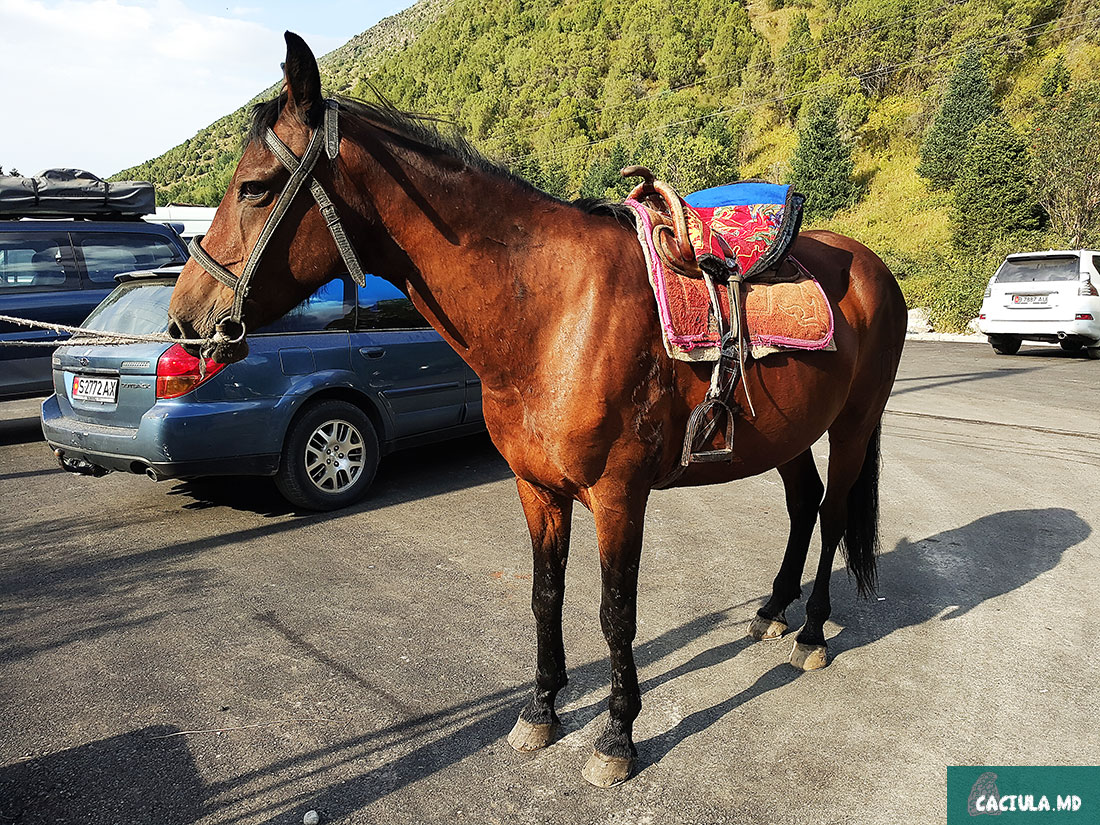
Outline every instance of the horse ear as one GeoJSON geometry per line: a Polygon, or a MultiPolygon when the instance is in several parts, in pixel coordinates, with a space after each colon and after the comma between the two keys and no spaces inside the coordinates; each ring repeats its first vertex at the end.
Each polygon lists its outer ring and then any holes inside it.
{"type": "Polygon", "coordinates": [[[283,66],[286,90],[288,98],[287,108],[306,125],[315,126],[313,120],[321,109],[321,84],[317,62],[311,50],[301,37],[287,30],[284,35],[287,46],[286,60],[283,66]]]}

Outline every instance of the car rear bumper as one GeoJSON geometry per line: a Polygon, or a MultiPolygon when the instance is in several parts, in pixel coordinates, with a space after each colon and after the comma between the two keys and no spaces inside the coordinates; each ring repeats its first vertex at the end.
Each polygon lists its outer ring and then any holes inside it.
{"type": "Polygon", "coordinates": [[[274,475],[279,466],[281,447],[281,428],[254,428],[242,434],[242,428],[225,426],[236,420],[236,415],[255,415],[254,402],[242,402],[154,406],[142,419],[137,428],[105,426],[83,422],[65,414],[56,394],[43,401],[41,417],[43,433],[48,444],[61,457],[83,461],[96,468],[150,475],[158,480],[162,479],[216,475],[274,475]]]}
{"type": "Polygon", "coordinates": [[[1003,320],[984,319],[979,321],[978,327],[980,332],[989,336],[1005,335],[1030,340],[1055,341],[1067,338],[1096,342],[1100,341],[1100,315],[1096,315],[1093,320],[1023,320],[1019,319],[1003,320]]]}

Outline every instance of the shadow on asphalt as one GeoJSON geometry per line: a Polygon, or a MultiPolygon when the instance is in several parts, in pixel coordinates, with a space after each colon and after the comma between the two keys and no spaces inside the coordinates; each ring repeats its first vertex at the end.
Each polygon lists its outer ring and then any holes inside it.
{"type": "MultiPolygon", "coordinates": [[[[1093,528],[1070,509],[1051,509],[1006,511],[986,516],[962,527],[913,542],[903,539],[894,550],[879,557],[879,593],[886,595],[884,600],[837,599],[835,593],[852,593],[845,570],[834,572],[829,588],[833,596],[834,618],[847,622],[839,633],[828,641],[830,659],[881,640],[896,631],[937,619],[946,622],[964,615],[979,605],[1021,587],[1057,565],[1065,551],[1088,538],[1093,528]]],[[[753,685],[713,707],[696,711],[665,733],[637,745],[643,763],[656,763],[687,738],[713,725],[736,708],[772,690],[783,687],[804,675],[784,662],[761,675],[753,685]]],[[[644,692],[685,673],[722,663],[755,642],[744,637],[711,649],[678,668],[642,684],[644,692]]],[[[791,628],[797,631],[805,617],[801,601],[786,612],[791,628]]],[[[808,597],[813,580],[803,585],[803,593],[808,597]]],[[[785,637],[793,642],[794,632],[785,637]]]]}
{"type": "Polygon", "coordinates": [[[39,418],[34,416],[23,417],[0,420],[0,446],[10,446],[38,441],[43,441],[43,449],[48,455],[49,451],[45,444],[39,418]]]}
{"type": "Polygon", "coordinates": [[[108,823],[157,823],[161,825],[185,825],[199,821],[205,797],[203,783],[184,736],[173,736],[179,729],[163,726],[153,726],[37,758],[16,762],[0,769],[0,820],[21,823],[48,823],[52,825],[108,823]]]}
{"type": "Polygon", "coordinates": [[[182,505],[187,509],[204,509],[212,507],[225,507],[271,517],[297,514],[320,521],[332,515],[345,516],[509,478],[513,475],[486,433],[431,445],[399,451],[383,458],[376,477],[365,498],[357,504],[328,514],[297,510],[281,497],[270,477],[208,477],[177,482],[168,494],[190,500],[182,505]]]}
{"type": "MultiPolygon", "coordinates": [[[[202,785],[183,737],[154,739],[165,734],[147,729],[19,763],[0,769],[0,785],[7,793],[4,816],[30,823],[194,822],[219,810],[218,796],[241,806],[225,822],[297,823],[307,808],[319,809],[327,822],[351,815],[400,788],[441,771],[501,742],[529,690],[527,685],[506,688],[429,713],[406,718],[365,735],[351,737],[213,784],[202,785]],[[317,776],[361,763],[377,766],[320,790],[306,789],[317,776]],[[175,806],[163,811],[154,807],[169,794],[175,806]]],[[[834,658],[883,639],[898,630],[934,620],[950,621],[989,601],[1023,586],[1058,564],[1065,551],[1088,538],[1093,529],[1073,511],[1055,508],[1001,512],[917,541],[903,540],[880,558],[880,589],[885,601],[834,598],[835,614],[846,623],[829,644],[834,658]]],[[[753,642],[742,635],[748,608],[763,601],[764,595],[704,615],[635,646],[638,666],[650,670],[702,638],[737,634],[643,682],[643,692],[699,671],[727,664],[753,642]]],[[[737,708],[803,676],[783,662],[761,674],[751,686],[712,706],[695,711],[668,731],[639,743],[639,771],[661,760],[686,739],[713,726],[737,708]]],[[[604,658],[574,667],[562,698],[607,690],[608,660],[604,658]]],[[[565,733],[579,730],[605,711],[606,699],[563,713],[565,733]]],[[[842,570],[832,580],[833,593],[853,593],[842,570]]],[[[787,615],[794,628],[802,619],[793,608],[787,615]]]]}

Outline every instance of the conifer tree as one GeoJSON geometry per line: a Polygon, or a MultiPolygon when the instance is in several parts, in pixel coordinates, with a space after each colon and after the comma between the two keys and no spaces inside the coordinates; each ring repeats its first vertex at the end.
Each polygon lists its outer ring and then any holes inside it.
{"type": "Polygon", "coordinates": [[[949,81],[948,90],[921,149],[921,159],[917,171],[928,180],[933,188],[949,188],[954,184],[968,149],[973,129],[995,112],[992,87],[984,71],[979,54],[968,49],[949,81]]]}
{"type": "Polygon", "coordinates": [[[784,82],[784,92],[787,97],[786,104],[792,120],[797,116],[803,102],[799,94],[803,89],[818,79],[820,73],[817,52],[814,47],[814,40],[806,12],[802,11],[793,19],[787,42],[780,55],[780,68],[784,82]]]}
{"type": "Polygon", "coordinates": [[[857,200],[858,192],[853,177],[853,166],[851,146],[841,139],[838,115],[839,99],[831,94],[813,102],[800,130],[798,142],[791,164],[790,184],[806,197],[805,213],[810,217],[829,217],[839,210],[851,205],[857,200]]]}
{"type": "Polygon", "coordinates": [[[1039,92],[1042,97],[1049,100],[1054,99],[1069,89],[1071,82],[1071,77],[1065,63],[1064,52],[1059,52],[1056,59],[1044,76],[1039,92]]]}
{"type": "Polygon", "coordinates": [[[983,252],[999,239],[1039,227],[1041,214],[1033,191],[1031,156],[1023,139],[1001,114],[988,119],[975,129],[970,147],[960,169],[954,193],[954,209],[951,218],[954,245],[959,249],[970,252],[983,252]]]}

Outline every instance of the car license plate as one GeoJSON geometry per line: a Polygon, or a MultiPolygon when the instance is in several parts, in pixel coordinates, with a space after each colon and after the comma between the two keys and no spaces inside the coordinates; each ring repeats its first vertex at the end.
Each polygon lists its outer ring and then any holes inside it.
{"type": "Polygon", "coordinates": [[[1019,305],[1044,305],[1048,303],[1048,295],[1026,294],[1013,294],[1012,299],[1013,303],[1019,305]]]}
{"type": "Polygon", "coordinates": [[[118,378],[112,378],[85,376],[74,376],[72,387],[72,396],[74,400],[104,403],[113,403],[117,400],[118,378]]]}

